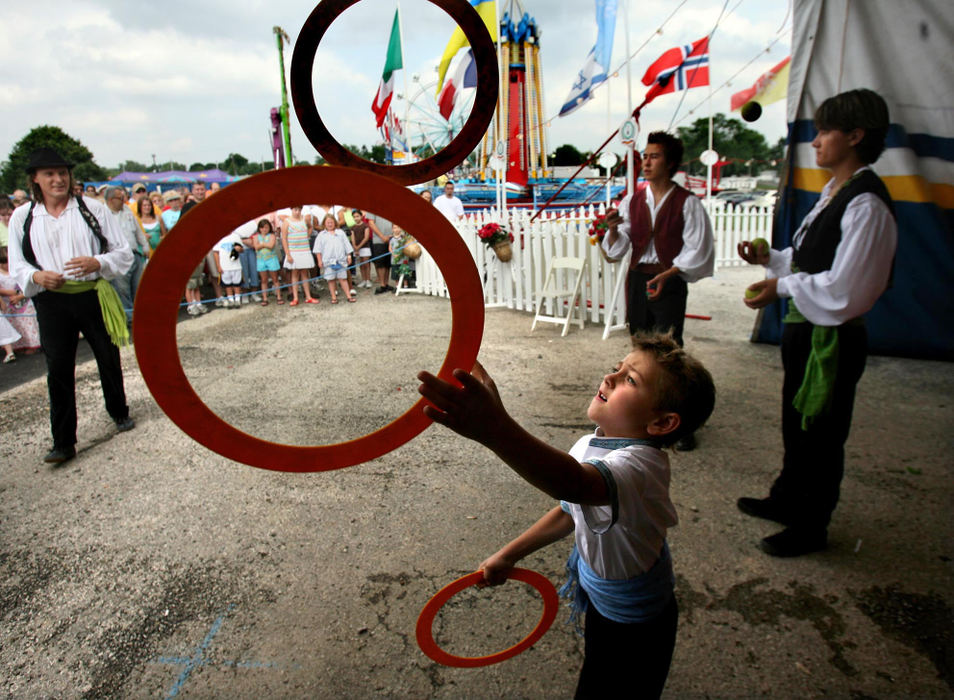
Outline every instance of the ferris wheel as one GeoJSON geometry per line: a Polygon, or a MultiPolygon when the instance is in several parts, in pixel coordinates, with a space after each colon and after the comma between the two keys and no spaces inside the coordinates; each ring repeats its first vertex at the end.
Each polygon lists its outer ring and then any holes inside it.
{"type": "MultiPolygon", "coordinates": [[[[408,147],[418,159],[426,158],[447,146],[460,131],[471,113],[475,93],[475,89],[465,89],[457,100],[449,119],[446,119],[441,115],[437,101],[437,80],[423,80],[419,74],[413,74],[411,83],[408,87],[409,96],[398,93],[395,102],[392,106],[392,111],[404,120],[404,133],[408,143],[408,147]]],[[[467,160],[471,160],[475,157],[470,154],[467,160]]]]}

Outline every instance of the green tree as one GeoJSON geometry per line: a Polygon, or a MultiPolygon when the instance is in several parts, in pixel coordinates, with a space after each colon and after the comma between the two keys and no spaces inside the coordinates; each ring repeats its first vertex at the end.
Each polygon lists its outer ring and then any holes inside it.
{"type": "MultiPolygon", "coordinates": [[[[761,133],[747,127],[741,120],[728,117],[724,114],[718,113],[713,116],[713,148],[719,155],[721,161],[729,160],[734,161],[722,169],[722,175],[749,174],[749,161],[769,161],[771,149],[761,133]]],[[[685,168],[689,174],[700,175],[705,172],[705,167],[698,161],[700,154],[708,148],[708,118],[697,119],[690,127],[677,127],[677,134],[684,144],[684,156],[685,168]]]]}
{"type": "Polygon", "coordinates": [[[234,153],[230,153],[224,162],[222,168],[233,175],[246,174],[244,171],[249,164],[249,160],[240,154],[234,153]]]}
{"type": "Polygon", "coordinates": [[[65,159],[74,165],[74,174],[77,179],[85,181],[90,180],[96,181],[106,179],[106,171],[94,162],[92,152],[78,140],[70,136],[57,126],[44,125],[34,128],[18,142],[14,146],[0,170],[0,182],[6,192],[27,186],[28,182],[25,170],[31,152],[42,147],[49,147],[54,149],[65,159]]]}
{"type": "Polygon", "coordinates": [[[584,162],[586,155],[570,144],[565,144],[556,148],[556,149],[549,160],[549,164],[555,166],[578,166],[584,162]]]}
{"type": "Polygon", "coordinates": [[[129,171],[132,172],[149,172],[150,167],[142,163],[131,160],[126,160],[119,164],[117,172],[129,171]]]}

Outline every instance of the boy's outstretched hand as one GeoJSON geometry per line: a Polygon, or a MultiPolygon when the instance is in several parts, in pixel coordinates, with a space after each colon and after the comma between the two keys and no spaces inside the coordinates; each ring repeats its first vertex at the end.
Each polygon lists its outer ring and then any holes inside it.
{"type": "Polygon", "coordinates": [[[421,372],[417,375],[421,383],[418,392],[433,405],[424,406],[424,413],[434,421],[447,427],[461,435],[486,445],[500,435],[500,429],[507,421],[508,415],[502,404],[494,382],[478,361],[470,374],[458,368],[453,371],[453,376],[462,385],[458,387],[427,372],[421,372]]]}

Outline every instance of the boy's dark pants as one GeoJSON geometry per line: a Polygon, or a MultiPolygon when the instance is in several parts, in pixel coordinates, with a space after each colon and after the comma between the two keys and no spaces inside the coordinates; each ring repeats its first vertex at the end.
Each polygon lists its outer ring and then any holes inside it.
{"type": "MultiPolygon", "coordinates": [[[[658,331],[665,333],[671,329],[678,344],[682,347],[688,286],[685,280],[677,275],[666,280],[658,298],[650,301],[646,295],[646,285],[658,272],[644,272],[639,269],[633,269],[628,274],[626,286],[627,310],[627,320],[631,336],[639,331],[658,331]]],[[[659,273],[663,269],[659,265],[659,273]]]]}
{"type": "Polygon", "coordinates": [[[678,607],[674,595],[661,614],[649,622],[626,624],[610,620],[599,613],[591,603],[587,609],[585,623],[585,656],[576,691],[575,699],[623,697],[634,698],[658,698],[661,694],[667,678],[674,649],[678,616],[678,607]]]}
{"type": "Polygon", "coordinates": [[[782,425],[784,449],[783,469],[771,488],[770,497],[786,515],[791,527],[811,531],[825,531],[839,499],[840,485],[844,471],[844,445],[850,430],[856,386],[864,371],[867,354],[867,334],[864,324],[847,324],[839,327],[839,355],[836,378],[830,412],[815,419],[807,431],[802,429],[802,416],[791,404],[802,382],[811,347],[813,325],[809,323],[784,324],[781,349],[784,371],[782,425]]]}
{"type": "Polygon", "coordinates": [[[93,290],[74,294],[44,291],[34,297],[42,349],[46,357],[48,375],[47,379],[50,402],[51,429],[55,448],[71,448],[76,442],[77,414],[75,396],[75,366],[79,332],[82,332],[93,352],[97,363],[107,411],[114,420],[126,418],[129,412],[125,397],[119,350],[112,342],[105,327],[97,292],[93,290]]]}

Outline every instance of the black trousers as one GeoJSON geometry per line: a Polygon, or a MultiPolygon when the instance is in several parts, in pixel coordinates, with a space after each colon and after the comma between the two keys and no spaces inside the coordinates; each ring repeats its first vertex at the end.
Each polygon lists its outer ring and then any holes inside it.
{"type": "Polygon", "coordinates": [[[675,643],[678,618],[678,607],[674,595],[659,617],[646,622],[629,624],[612,621],[600,614],[591,603],[587,609],[585,623],[585,656],[575,696],[577,700],[596,698],[603,700],[616,697],[656,699],[661,695],[669,671],[675,643]]]}
{"type": "Polygon", "coordinates": [[[627,319],[631,336],[639,331],[659,331],[664,333],[671,330],[676,341],[682,347],[688,284],[679,275],[671,277],[666,281],[658,298],[650,301],[646,295],[646,283],[656,276],[630,269],[626,283],[627,319]]]}
{"type": "Polygon", "coordinates": [[[119,350],[111,341],[103,320],[97,292],[92,290],[76,294],[70,294],[44,291],[33,298],[37,314],[42,349],[46,356],[53,442],[55,448],[69,448],[75,445],[77,420],[75,393],[75,367],[79,333],[83,333],[93,352],[97,363],[107,411],[114,420],[126,418],[129,412],[125,396],[119,350]]]}
{"type": "Polygon", "coordinates": [[[784,324],[781,349],[784,372],[782,407],[782,426],[784,449],[783,469],[771,488],[770,496],[790,518],[792,527],[825,531],[839,499],[841,482],[844,472],[844,446],[850,430],[856,386],[864,371],[867,355],[867,334],[864,324],[849,324],[838,327],[839,353],[836,378],[830,412],[817,417],[806,430],[802,430],[802,417],[791,403],[801,384],[811,349],[812,323],[784,324]]]}

